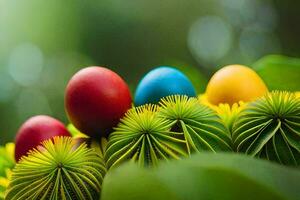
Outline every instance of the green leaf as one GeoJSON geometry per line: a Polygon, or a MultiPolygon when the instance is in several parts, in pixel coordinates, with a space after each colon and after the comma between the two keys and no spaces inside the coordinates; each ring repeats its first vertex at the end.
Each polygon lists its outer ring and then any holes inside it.
{"type": "Polygon", "coordinates": [[[300,91],[300,58],[294,58],[278,55],[270,55],[262,58],[252,65],[254,70],[259,74],[266,84],[270,90],[283,90],[296,91],[300,91]]]}
{"type": "Polygon", "coordinates": [[[262,200],[300,199],[299,186],[300,188],[300,171],[295,169],[282,166],[266,161],[249,157],[245,155],[228,153],[222,153],[216,154],[207,152],[193,155],[191,158],[161,163],[157,168],[141,168],[133,163],[128,163],[110,171],[105,178],[103,183],[102,200],[163,200],[167,199],[182,200],[212,200],[216,199],[229,200],[242,200],[264,199],[262,200]]]}

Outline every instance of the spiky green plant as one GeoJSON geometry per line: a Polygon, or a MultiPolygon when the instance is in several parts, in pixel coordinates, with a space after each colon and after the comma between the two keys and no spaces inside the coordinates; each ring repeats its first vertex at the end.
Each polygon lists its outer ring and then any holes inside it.
{"type": "Polygon", "coordinates": [[[104,153],[106,150],[107,143],[107,139],[105,138],[101,138],[100,142],[98,142],[92,141],[90,146],[96,151],[103,161],[104,161],[104,153]]]}
{"type": "Polygon", "coordinates": [[[107,139],[103,137],[100,140],[100,141],[92,139],[93,138],[83,137],[75,137],[74,140],[75,140],[79,143],[77,144],[86,143],[88,147],[93,149],[98,155],[100,158],[100,162],[103,162],[104,157],[104,153],[106,149],[107,141],[107,139]]]}
{"type": "Polygon", "coordinates": [[[158,115],[160,118],[169,120],[172,125],[172,130],[182,134],[183,138],[187,141],[187,148],[189,153],[205,151],[210,151],[214,152],[221,151],[231,151],[231,141],[230,136],[228,132],[222,123],[216,112],[206,106],[199,104],[198,99],[185,96],[174,95],[163,98],[160,103],[161,108],[158,115]]]}
{"type": "Polygon", "coordinates": [[[102,181],[106,170],[103,163],[99,162],[99,155],[92,149],[88,148],[84,142],[79,146],[73,138],[65,137],[56,137],[51,140],[44,141],[42,145],[30,152],[28,156],[21,159],[14,169],[6,197],[7,200],[24,200],[29,199],[44,200],[51,199],[55,200],[62,199],[70,200],[83,199],[99,199],[102,181]]]}
{"type": "Polygon", "coordinates": [[[182,133],[174,132],[170,130],[174,123],[169,120],[164,119],[157,116],[158,107],[154,105],[145,105],[140,107],[134,108],[128,111],[115,130],[110,136],[105,154],[106,163],[108,168],[115,166],[127,160],[137,161],[140,166],[145,166],[156,165],[159,159],[166,160],[172,158],[177,159],[182,156],[187,156],[186,148],[186,141],[181,138],[182,133]]]}
{"type": "Polygon", "coordinates": [[[300,165],[300,99],[298,98],[292,93],[280,91],[276,91],[268,94],[254,102],[249,104],[244,111],[241,112],[238,119],[233,127],[233,134],[234,146],[238,152],[243,152],[252,156],[260,157],[283,164],[290,165],[300,165]]]}

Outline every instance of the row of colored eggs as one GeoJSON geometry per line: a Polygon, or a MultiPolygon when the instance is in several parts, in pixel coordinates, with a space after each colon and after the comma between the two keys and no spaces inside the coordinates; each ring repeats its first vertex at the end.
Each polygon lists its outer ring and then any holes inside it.
{"type": "MultiPolygon", "coordinates": [[[[124,80],[116,73],[106,68],[100,67],[88,67],[79,71],[72,77],[67,86],[65,96],[65,107],[69,120],[82,132],[96,139],[104,136],[107,137],[113,127],[117,125],[120,119],[132,105],[132,98],[128,87],[124,80]]],[[[266,86],[257,74],[249,68],[238,65],[231,65],[223,68],[213,75],[207,87],[206,94],[208,101],[214,104],[223,103],[227,103],[231,104],[240,101],[250,101],[264,94],[267,90],[266,86]]],[[[176,94],[192,97],[196,96],[195,89],[190,81],[183,73],[176,69],[171,67],[158,67],[145,75],[138,85],[135,93],[134,104],[137,106],[149,103],[156,103],[163,97],[176,94]]],[[[16,137],[16,142],[15,157],[17,161],[30,150],[39,145],[41,141],[60,135],[63,136],[71,136],[62,123],[55,119],[47,116],[35,116],[26,121],[19,130],[16,137]]]]}

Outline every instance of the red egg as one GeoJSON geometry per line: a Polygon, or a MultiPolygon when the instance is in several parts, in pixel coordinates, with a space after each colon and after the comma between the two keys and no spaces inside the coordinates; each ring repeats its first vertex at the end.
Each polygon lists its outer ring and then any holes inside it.
{"type": "Polygon", "coordinates": [[[30,118],[21,126],[17,133],[15,143],[15,158],[17,162],[22,156],[27,155],[28,151],[31,150],[41,144],[41,142],[45,140],[50,139],[56,136],[71,136],[67,129],[65,127],[63,123],[49,116],[42,115],[38,115],[30,118]]]}
{"type": "Polygon", "coordinates": [[[129,88],[123,79],[116,73],[104,67],[88,67],[79,71],[72,77],[67,86],[65,96],[65,108],[70,121],[74,124],[74,126],[82,132],[94,138],[107,137],[113,127],[117,125],[120,119],[131,106],[132,100],[129,88]]]}

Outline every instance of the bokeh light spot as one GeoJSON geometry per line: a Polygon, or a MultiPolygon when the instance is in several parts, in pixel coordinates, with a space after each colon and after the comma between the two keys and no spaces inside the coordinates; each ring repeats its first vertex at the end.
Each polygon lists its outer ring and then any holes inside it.
{"type": "Polygon", "coordinates": [[[257,3],[256,0],[220,0],[221,6],[222,4],[225,9],[224,12],[228,19],[233,25],[238,26],[243,26],[246,24],[250,23],[255,20],[256,6],[257,3]]]}
{"type": "Polygon", "coordinates": [[[248,27],[243,30],[240,36],[239,43],[239,47],[241,52],[244,57],[244,59],[248,61],[249,62],[253,62],[263,56],[267,54],[271,54],[280,53],[280,43],[278,38],[273,34],[262,29],[259,29],[259,27],[248,27]]]}
{"type": "Polygon", "coordinates": [[[34,84],[38,81],[43,68],[43,54],[40,49],[36,46],[32,44],[28,43],[24,44],[22,44],[16,47],[11,54],[9,58],[8,69],[11,76],[17,83],[23,86],[29,86],[34,84]]]}
{"type": "Polygon", "coordinates": [[[232,40],[232,31],[230,25],[225,21],[221,18],[216,16],[205,16],[197,20],[191,27],[188,36],[188,45],[190,50],[197,60],[201,60],[209,63],[214,62],[226,55],[231,46],[232,40]]]}

